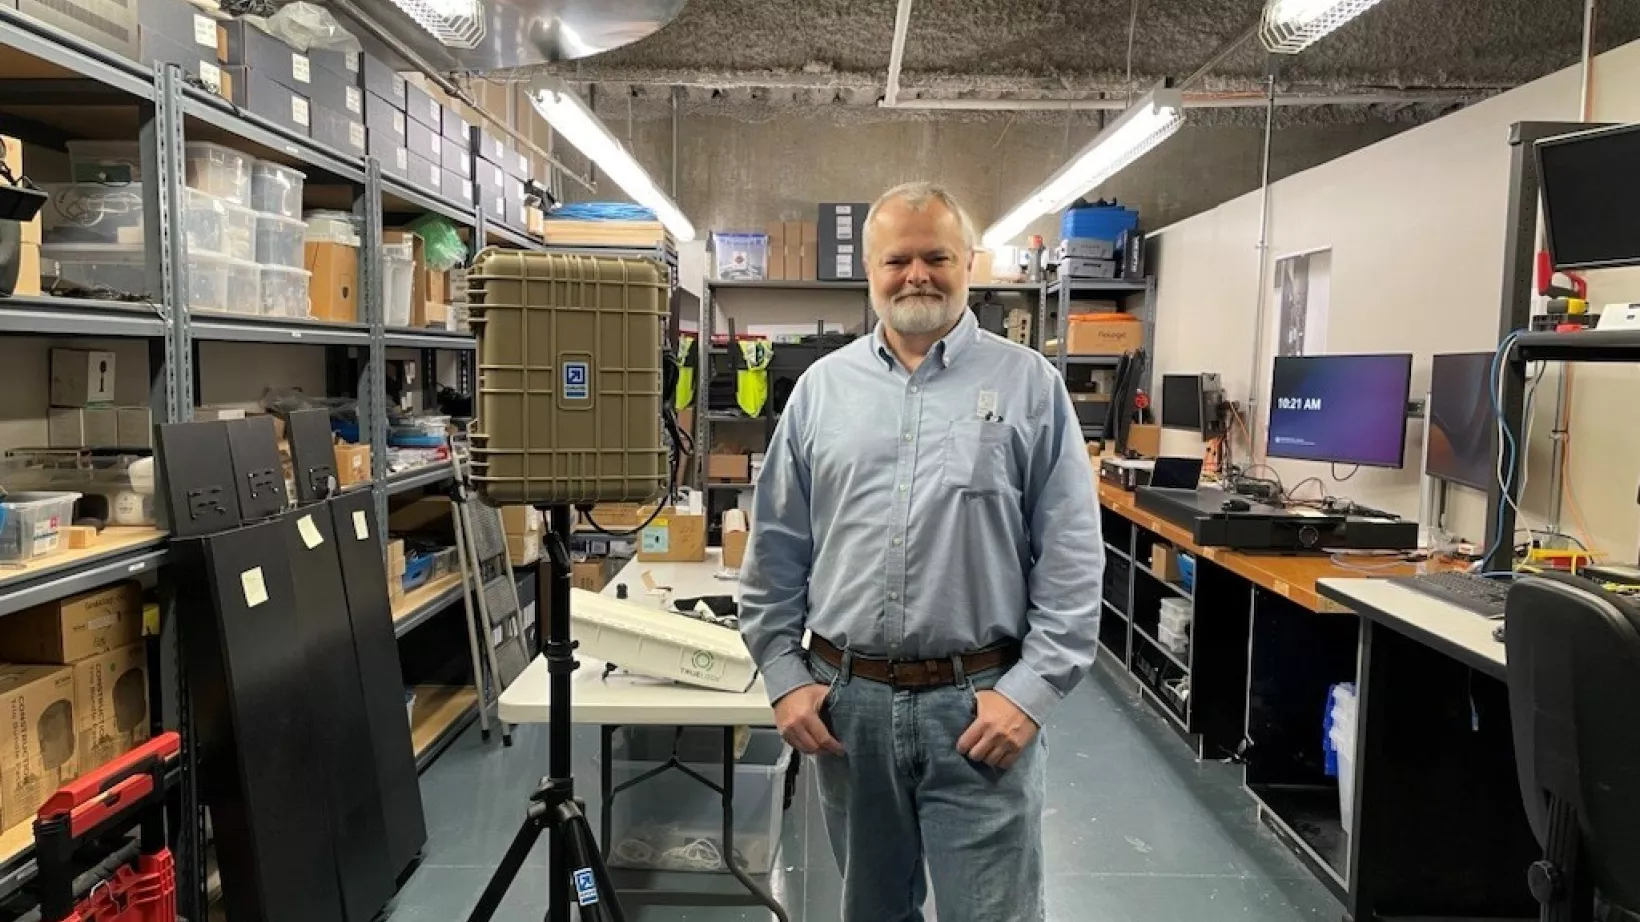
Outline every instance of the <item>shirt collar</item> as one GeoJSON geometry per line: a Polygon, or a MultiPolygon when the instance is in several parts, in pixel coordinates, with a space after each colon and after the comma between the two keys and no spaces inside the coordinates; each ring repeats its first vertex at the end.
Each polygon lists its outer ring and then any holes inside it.
{"type": "MultiPolygon", "coordinates": [[[[949,367],[978,336],[979,328],[973,311],[965,308],[957,324],[930,350],[930,357],[939,361],[942,367],[949,367]]],[[[873,331],[873,341],[875,354],[891,368],[897,360],[887,343],[884,334],[884,324],[879,320],[873,331]]]]}

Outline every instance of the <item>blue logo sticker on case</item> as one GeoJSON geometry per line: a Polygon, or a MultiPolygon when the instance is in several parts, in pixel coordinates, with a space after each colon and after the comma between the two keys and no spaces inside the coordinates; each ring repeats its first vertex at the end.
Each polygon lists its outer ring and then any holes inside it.
{"type": "Polygon", "coordinates": [[[584,868],[576,871],[573,876],[574,884],[579,905],[584,906],[596,904],[599,900],[596,882],[593,871],[589,868],[584,868]]]}
{"type": "Polygon", "coordinates": [[[563,367],[563,395],[566,400],[586,400],[590,397],[589,382],[589,365],[585,362],[567,362],[563,367]]]}

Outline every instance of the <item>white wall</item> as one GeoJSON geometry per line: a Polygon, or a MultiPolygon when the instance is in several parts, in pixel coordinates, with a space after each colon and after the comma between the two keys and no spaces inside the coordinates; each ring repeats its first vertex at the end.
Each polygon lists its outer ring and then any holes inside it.
{"type": "MultiPolygon", "coordinates": [[[[1414,394],[1427,388],[1430,355],[1440,352],[1489,350],[1495,345],[1500,303],[1509,157],[1508,128],[1520,120],[1577,120],[1581,71],[1574,67],[1271,185],[1269,258],[1330,246],[1332,273],[1328,352],[1414,352],[1414,394]]],[[[1269,297],[1260,368],[1251,368],[1257,307],[1260,194],[1254,192],[1159,232],[1156,373],[1219,371],[1234,399],[1246,401],[1254,387],[1262,440],[1276,300],[1269,297]]],[[[1640,515],[1635,499],[1640,434],[1613,421],[1633,418],[1633,401],[1640,393],[1640,368],[1587,366],[1576,372],[1571,480],[1594,542],[1618,558],[1634,558],[1640,515]]],[[[1421,426],[1409,431],[1407,466],[1400,471],[1363,469],[1346,484],[1332,484],[1328,465],[1281,461],[1271,463],[1288,485],[1315,475],[1327,482],[1330,492],[1408,515],[1417,513],[1421,426]]],[[[1640,42],[1613,50],[1597,59],[1594,119],[1602,121],[1640,121],[1640,42]]],[[[1548,506],[1549,416],[1555,386],[1552,378],[1540,388],[1526,504],[1529,515],[1548,506]]],[[[1484,532],[1484,497],[1459,489],[1450,508],[1448,527],[1477,541],[1484,532]]],[[[1640,300],[1640,272],[1605,272],[1591,275],[1592,300],[1640,300]]],[[[1185,433],[1168,432],[1163,450],[1180,454],[1200,450],[1199,441],[1185,433]]]]}

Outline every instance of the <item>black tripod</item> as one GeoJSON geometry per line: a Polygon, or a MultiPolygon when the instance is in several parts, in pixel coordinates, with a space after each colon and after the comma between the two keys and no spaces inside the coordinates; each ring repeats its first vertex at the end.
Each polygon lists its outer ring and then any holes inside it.
{"type": "Polygon", "coordinates": [[[538,650],[544,652],[550,675],[549,774],[531,797],[526,818],[469,917],[469,922],[489,922],[542,832],[548,833],[549,855],[548,922],[569,922],[572,892],[583,922],[626,922],[598,847],[579,802],[574,797],[571,755],[572,735],[572,675],[578,664],[574,656],[569,608],[572,566],[568,549],[572,523],[572,509],[566,505],[541,507],[551,523],[546,545],[551,571],[550,605],[537,607],[536,629],[538,650]]]}

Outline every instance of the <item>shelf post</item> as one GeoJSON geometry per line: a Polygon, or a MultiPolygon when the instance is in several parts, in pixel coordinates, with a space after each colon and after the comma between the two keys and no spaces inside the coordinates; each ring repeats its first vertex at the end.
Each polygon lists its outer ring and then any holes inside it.
{"type": "Polygon", "coordinates": [[[359,262],[359,299],[368,329],[368,343],[364,370],[358,392],[358,414],[361,435],[370,445],[372,489],[378,533],[386,535],[387,521],[386,457],[385,322],[382,265],[383,228],[382,177],[379,161],[374,156],[365,159],[365,178],[354,207],[361,234],[361,248],[359,262]]]}

